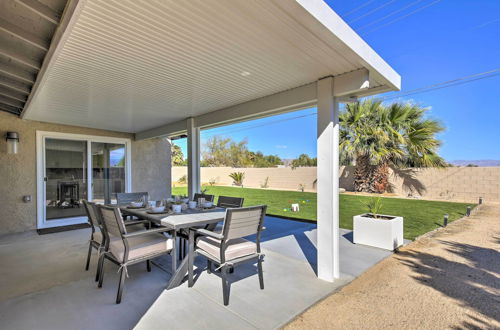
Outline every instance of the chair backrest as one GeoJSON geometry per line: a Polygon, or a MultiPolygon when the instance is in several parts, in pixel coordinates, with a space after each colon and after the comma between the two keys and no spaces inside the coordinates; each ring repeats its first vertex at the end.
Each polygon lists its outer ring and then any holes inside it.
{"type": "Polygon", "coordinates": [[[240,208],[243,206],[244,198],[233,197],[223,196],[219,196],[217,204],[218,207],[229,208],[240,208]]]}
{"type": "Polygon", "coordinates": [[[123,235],[127,233],[125,225],[119,208],[105,206],[99,204],[98,209],[100,213],[100,218],[102,222],[104,231],[105,231],[105,236],[110,239],[117,238],[122,238],[123,235]]]}
{"type": "Polygon", "coordinates": [[[96,204],[92,202],[86,201],[88,200],[83,200],[84,208],[88,217],[89,222],[92,228],[93,233],[94,232],[96,227],[97,228],[101,228],[101,224],[96,204]]]}
{"type": "Polygon", "coordinates": [[[224,235],[223,241],[226,241],[251,235],[256,234],[258,235],[257,242],[258,243],[260,239],[260,232],[262,229],[263,222],[267,206],[265,205],[255,206],[235,209],[231,208],[226,211],[222,234],[224,235]]]}
{"type": "Polygon", "coordinates": [[[205,200],[209,202],[213,202],[215,197],[214,195],[210,195],[201,193],[195,193],[193,199],[194,201],[198,201],[199,198],[205,198],[205,200]]]}
{"type": "Polygon", "coordinates": [[[131,193],[117,193],[117,204],[121,205],[126,204],[140,200],[143,196],[145,198],[145,202],[147,203],[149,198],[149,193],[147,192],[133,192],[131,193]]]}

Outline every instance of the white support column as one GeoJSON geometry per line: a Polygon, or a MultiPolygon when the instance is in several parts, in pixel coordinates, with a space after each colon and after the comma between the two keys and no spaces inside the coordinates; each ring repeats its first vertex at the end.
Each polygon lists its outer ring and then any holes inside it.
{"type": "Polygon", "coordinates": [[[317,97],[318,101],[317,106],[317,130],[317,155],[318,159],[317,170],[317,236],[318,278],[328,281],[332,281],[340,276],[339,267],[339,104],[334,95],[334,77],[328,77],[318,81],[317,86],[317,97]]]}
{"type": "Polygon", "coordinates": [[[200,180],[200,129],[196,125],[194,118],[187,118],[187,146],[188,168],[188,173],[187,177],[188,183],[188,196],[192,199],[195,193],[200,192],[201,185],[200,180]]]}

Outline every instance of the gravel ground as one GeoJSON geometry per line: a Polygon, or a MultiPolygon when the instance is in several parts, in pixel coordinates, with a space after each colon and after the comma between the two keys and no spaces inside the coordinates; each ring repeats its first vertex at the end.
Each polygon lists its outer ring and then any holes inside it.
{"type": "Polygon", "coordinates": [[[341,290],[311,308],[284,328],[289,329],[481,329],[500,329],[500,205],[481,205],[480,210],[471,217],[455,221],[446,228],[439,230],[417,240],[375,266],[341,290]]]}

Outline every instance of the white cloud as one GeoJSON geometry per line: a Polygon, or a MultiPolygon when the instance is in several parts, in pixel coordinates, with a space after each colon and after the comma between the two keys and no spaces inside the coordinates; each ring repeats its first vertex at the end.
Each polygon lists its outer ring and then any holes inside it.
{"type": "Polygon", "coordinates": [[[275,148],[282,149],[286,149],[287,147],[287,145],[276,145],[275,148]]]}

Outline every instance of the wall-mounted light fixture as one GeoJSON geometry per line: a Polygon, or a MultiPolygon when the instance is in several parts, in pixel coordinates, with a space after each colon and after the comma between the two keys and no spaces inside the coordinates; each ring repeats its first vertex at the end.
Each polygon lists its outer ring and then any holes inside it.
{"type": "Polygon", "coordinates": [[[7,132],[5,136],[7,143],[7,153],[10,154],[17,154],[18,152],[19,136],[17,132],[7,132]]]}

